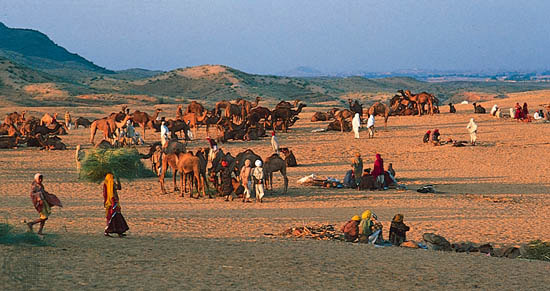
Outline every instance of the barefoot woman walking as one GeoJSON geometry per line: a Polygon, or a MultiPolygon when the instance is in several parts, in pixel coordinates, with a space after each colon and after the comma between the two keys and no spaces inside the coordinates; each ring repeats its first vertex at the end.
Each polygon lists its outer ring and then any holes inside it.
{"type": "Polygon", "coordinates": [[[40,223],[38,234],[43,234],[43,229],[46,221],[51,213],[51,207],[56,206],[62,207],[61,201],[54,195],[49,193],[45,191],[43,184],[43,174],[38,173],[34,175],[34,180],[32,183],[30,196],[32,201],[35,208],[40,214],[40,218],[36,220],[27,223],[28,228],[32,233],[34,224],[40,223]]]}

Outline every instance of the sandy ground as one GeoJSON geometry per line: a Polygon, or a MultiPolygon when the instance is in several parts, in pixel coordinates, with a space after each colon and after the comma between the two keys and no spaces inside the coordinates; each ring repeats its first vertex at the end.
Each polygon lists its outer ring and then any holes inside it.
{"type": "MultiPolygon", "coordinates": [[[[468,241],[500,245],[516,245],[536,239],[550,240],[548,187],[550,170],[547,166],[550,123],[521,123],[472,113],[472,105],[457,105],[458,114],[448,114],[448,106],[442,106],[442,114],[431,116],[390,117],[387,128],[383,129],[383,121],[377,118],[378,130],[374,139],[368,140],[364,131],[360,140],[353,140],[353,133],[310,133],[314,129],[326,126],[326,122],[313,123],[309,120],[314,111],[328,109],[307,107],[296,125],[287,133],[279,134],[280,145],[292,148],[300,166],[289,170],[289,194],[281,194],[282,178],[275,173],[275,191],[268,193],[265,203],[224,202],[222,198],[198,200],[178,197],[176,192],[161,196],[157,179],[152,178],[123,183],[123,190],[119,192],[123,212],[131,228],[128,237],[123,239],[103,237],[104,215],[100,185],[79,181],[75,172],[74,149],[78,143],[89,149],[87,129],[77,129],[62,137],[71,150],[45,152],[32,147],[0,151],[0,219],[24,229],[23,220],[38,217],[28,197],[32,176],[37,172],[44,173],[46,190],[56,194],[64,202],[65,208],[55,208],[45,227],[46,239],[54,243],[49,247],[0,246],[2,269],[0,280],[0,289],[125,289],[349,289],[373,287],[377,289],[543,289],[550,284],[550,264],[546,262],[495,258],[472,254],[445,253],[392,247],[384,248],[338,242],[268,238],[263,233],[279,233],[288,227],[327,222],[340,226],[352,216],[366,209],[374,210],[384,225],[386,239],[390,221],[395,213],[402,213],[411,229],[408,239],[420,240],[424,232],[436,232],[452,242],[468,241]],[[380,153],[387,163],[393,163],[399,182],[408,185],[409,191],[365,191],[326,189],[297,185],[298,178],[311,174],[341,178],[350,167],[350,159],[356,151],[361,152],[367,166],[372,167],[375,153],[380,153]],[[478,146],[457,148],[449,146],[436,147],[422,144],[421,140],[425,130],[439,128],[443,138],[469,140],[466,125],[473,116],[479,125],[478,146]],[[424,184],[434,184],[439,194],[422,194],[414,191],[424,184]]],[[[529,102],[533,111],[538,104],[546,103],[549,91],[520,93],[496,102],[506,109],[518,102],[529,102]]],[[[234,154],[249,148],[264,157],[271,153],[269,138],[258,141],[229,143],[221,146],[234,154]]],[[[72,108],[73,116],[98,117],[119,108],[72,108]]],[[[40,116],[45,112],[64,112],[64,108],[32,108],[31,115],[40,116]]],[[[207,145],[203,128],[197,140],[190,143],[189,149],[207,145]]],[[[175,116],[175,107],[164,106],[164,116],[175,116]]],[[[0,115],[17,110],[24,108],[0,108],[0,115]]],[[[147,141],[157,140],[159,136],[148,131],[147,141]]],[[[494,102],[482,103],[488,111],[494,102]]]]}

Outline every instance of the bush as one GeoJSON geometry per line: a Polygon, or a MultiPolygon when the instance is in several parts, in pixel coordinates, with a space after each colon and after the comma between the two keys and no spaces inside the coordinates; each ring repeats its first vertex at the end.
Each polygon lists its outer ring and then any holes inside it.
{"type": "Polygon", "coordinates": [[[0,223],[0,244],[11,245],[24,243],[39,246],[44,246],[49,245],[45,241],[36,234],[31,232],[21,233],[13,233],[13,226],[5,223],[0,223]]]}
{"type": "Polygon", "coordinates": [[[540,240],[535,240],[537,241],[532,241],[527,245],[525,247],[525,253],[521,255],[521,258],[541,260],[546,261],[550,261],[550,242],[544,242],[540,240]]]}
{"type": "Polygon", "coordinates": [[[150,177],[155,176],[150,170],[146,169],[141,161],[139,152],[134,148],[130,149],[126,148],[120,148],[118,149],[93,149],[87,151],[81,165],[80,177],[85,180],[92,182],[98,183],[102,182],[107,174],[111,173],[116,177],[132,180],[137,178],[150,177]]]}

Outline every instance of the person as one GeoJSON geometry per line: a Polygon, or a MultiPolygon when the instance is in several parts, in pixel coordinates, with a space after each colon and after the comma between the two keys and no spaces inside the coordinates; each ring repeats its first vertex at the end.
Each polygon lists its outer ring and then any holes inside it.
{"type": "Polygon", "coordinates": [[[467,128],[470,134],[470,142],[473,146],[474,145],[476,144],[477,134],[477,125],[474,121],[474,118],[471,118],[469,123],[466,128],[467,128]]]}
{"type": "Polygon", "coordinates": [[[375,127],[374,129],[375,123],[375,119],[374,114],[373,114],[369,116],[367,122],[367,127],[369,134],[369,138],[373,138],[374,137],[375,127]]]}
{"type": "Polygon", "coordinates": [[[342,184],[343,182],[343,186],[347,188],[353,188],[357,187],[354,185],[356,184],[354,175],[353,170],[348,170],[345,175],[342,184]]]}
{"type": "Polygon", "coordinates": [[[161,122],[161,144],[163,149],[165,149],[167,146],[168,142],[170,138],[170,132],[166,124],[165,119],[166,118],[162,117],[161,122]]]}
{"type": "Polygon", "coordinates": [[[354,215],[346,224],[342,226],[341,230],[344,234],[344,238],[346,242],[351,242],[355,241],[358,237],[359,233],[359,224],[361,220],[359,216],[358,215],[354,215]]]}
{"type": "Polygon", "coordinates": [[[376,181],[376,185],[379,190],[382,190],[384,187],[384,170],[383,159],[382,159],[380,154],[377,153],[376,156],[376,160],[375,160],[373,169],[372,174],[376,181]]]}
{"type": "Polygon", "coordinates": [[[435,145],[440,145],[440,134],[438,129],[436,129],[433,131],[432,138],[432,143],[435,145]]]}
{"type": "Polygon", "coordinates": [[[221,164],[222,165],[221,178],[222,195],[226,197],[225,201],[229,201],[230,196],[231,198],[231,202],[234,198],[233,195],[232,172],[233,172],[229,167],[229,165],[227,161],[223,160],[221,164]]]}
{"type": "Polygon", "coordinates": [[[510,116],[512,119],[516,119],[515,110],[514,108],[510,108],[509,111],[510,109],[510,116]]]}
{"type": "Polygon", "coordinates": [[[523,119],[528,119],[529,115],[529,112],[527,103],[525,102],[523,105],[522,111],[523,119]]]}
{"type": "Polygon", "coordinates": [[[540,111],[535,111],[533,118],[536,120],[539,120],[544,119],[544,114],[542,110],[538,110],[540,111]]]}
{"type": "Polygon", "coordinates": [[[403,218],[405,217],[401,214],[396,214],[393,218],[391,224],[389,234],[389,240],[393,245],[398,246],[402,244],[402,243],[406,241],[406,232],[410,230],[410,227],[409,227],[403,223],[403,218]]]}
{"type": "Polygon", "coordinates": [[[359,113],[355,113],[355,114],[352,120],[352,126],[355,136],[356,139],[360,139],[359,132],[361,125],[361,121],[359,113]]]}
{"type": "Polygon", "coordinates": [[[244,164],[244,165],[241,170],[240,175],[240,179],[242,184],[244,188],[243,198],[243,202],[251,202],[250,199],[250,190],[252,187],[250,178],[251,172],[251,160],[247,159],[244,164]]]}
{"type": "Polygon", "coordinates": [[[452,113],[456,113],[456,110],[453,104],[451,103],[449,103],[449,112],[452,113]]]}
{"type": "Polygon", "coordinates": [[[424,134],[423,139],[423,143],[428,143],[430,139],[431,134],[431,130],[429,130],[424,134]]]}
{"type": "Polygon", "coordinates": [[[379,236],[381,236],[381,231],[382,227],[380,223],[376,220],[376,216],[369,210],[367,210],[362,213],[361,217],[361,221],[359,225],[359,242],[362,243],[374,244],[377,241],[379,236]]]}
{"type": "Polygon", "coordinates": [[[356,153],[354,158],[352,160],[352,164],[353,172],[355,176],[355,184],[353,188],[357,188],[359,186],[361,178],[361,174],[363,173],[363,162],[360,153],[356,153]]]}
{"type": "Polygon", "coordinates": [[[139,136],[137,138],[136,133],[136,132],[131,120],[127,120],[126,124],[125,139],[126,143],[129,144],[138,144],[140,140],[143,142],[142,138],[139,136]]]}
{"type": "Polygon", "coordinates": [[[279,144],[277,138],[275,134],[275,131],[272,131],[271,143],[273,151],[278,154],[279,154],[279,144]]]}
{"type": "Polygon", "coordinates": [[[496,116],[496,113],[499,108],[496,104],[494,104],[490,111],[490,113],[492,116],[496,116]]]}
{"type": "Polygon", "coordinates": [[[76,171],[77,169],[78,178],[80,178],[81,162],[84,158],[85,156],[85,152],[81,150],[81,146],[79,143],[76,147],[75,153],[76,171]]]}
{"type": "Polygon", "coordinates": [[[393,168],[392,162],[391,164],[390,162],[388,168],[387,173],[391,181],[396,185],[398,185],[398,183],[395,177],[395,170],[393,168]]]}
{"type": "Polygon", "coordinates": [[[43,235],[43,229],[46,221],[51,213],[51,207],[56,206],[62,207],[61,201],[54,195],[49,193],[45,191],[43,183],[43,175],[39,173],[34,174],[34,179],[31,185],[30,197],[35,208],[40,215],[39,219],[29,222],[24,221],[28,227],[30,232],[33,232],[33,225],[39,223],[40,225],[38,233],[39,235],[43,235]]]}
{"type": "Polygon", "coordinates": [[[112,173],[108,173],[105,178],[103,188],[104,205],[106,213],[106,226],[104,232],[104,236],[110,237],[110,233],[116,233],[120,237],[126,236],[124,233],[129,230],[129,228],[121,212],[120,202],[119,201],[118,190],[121,190],[121,184],[117,176],[116,182],[112,173]]]}
{"type": "Polygon", "coordinates": [[[518,120],[524,119],[523,118],[523,114],[522,107],[518,104],[520,103],[516,103],[515,107],[515,111],[514,118],[518,120]]]}
{"type": "Polygon", "coordinates": [[[70,131],[71,127],[71,117],[69,111],[66,111],[64,118],[65,122],[65,125],[70,131]]]}
{"type": "Polygon", "coordinates": [[[253,173],[252,173],[255,186],[256,202],[262,203],[263,202],[264,190],[264,172],[262,166],[262,161],[260,160],[256,160],[255,163],[255,168],[253,169],[253,173]]]}
{"type": "Polygon", "coordinates": [[[365,169],[360,182],[359,186],[359,190],[373,190],[376,188],[375,183],[375,181],[372,175],[371,174],[370,168],[366,169],[365,169]]]}

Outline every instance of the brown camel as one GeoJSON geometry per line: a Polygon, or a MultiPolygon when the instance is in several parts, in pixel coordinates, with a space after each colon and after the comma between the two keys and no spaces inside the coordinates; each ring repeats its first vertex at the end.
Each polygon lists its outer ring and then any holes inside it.
{"type": "Polygon", "coordinates": [[[16,135],[18,131],[17,132],[17,128],[12,124],[4,123],[0,125],[0,135],[7,135],[11,137],[16,135]]]}
{"type": "Polygon", "coordinates": [[[192,129],[193,130],[193,134],[196,138],[197,137],[197,133],[198,125],[204,123],[207,117],[207,112],[205,109],[202,114],[194,113],[186,113],[186,114],[182,116],[182,120],[186,123],[187,123],[188,127],[192,129]]]}
{"type": "Polygon", "coordinates": [[[422,92],[417,94],[413,94],[408,90],[402,91],[404,90],[400,90],[397,92],[399,92],[404,96],[408,97],[411,101],[415,103],[418,110],[418,115],[421,116],[423,110],[424,104],[428,104],[428,110],[432,116],[433,114],[433,108],[434,96],[426,92],[422,92]]]}
{"type": "Polygon", "coordinates": [[[40,134],[36,134],[36,136],[35,137],[43,148],[43,149],[52,150],[65,150],[67,149],[66,145],[62,142],[60,138],[56,136],[52,137],[46,136],[45,138],[40,134]]]}
{"type": "MultiPolygon", "coordinates": [[[[354,116],[355,112],[352,111],[347,109],[343,109],[335,112],[334,117],[336,122],[340,123],[340,126],[341,132],[348,131],[344,128],[348,118],[349,119],[351,123],[351,121],[354,116]]],[[[330,129],[330,124],[329,127],[330,129]]]]}
{"type": "Polygon", "coordinates": [[[126,115],[124,119],[120,122],[116,122],[115,120],[110,118],[106,118],[100,119],[93,121],[90,127],[90,144],[94,144],[93,140],[98,129],[103,132],[104,140],[111,140],[117,128],[121,128],[125,126],[127,121],[131,119],[131,115],[126,115]]]}
{"type": "Polygon", "coordinates": [[[390,109],[387,105],[380,102],[376,102],[370,107],[368,113],[370,117],[370,115],[379,116],[383,116],[384,118],[384,126],[387,127],[387,121],[390,113],[390,109]]]}
{"type": "Polygon", "coordinates": [[[15,125],[23,123],[25,120],[25,116],[26,112],[25,110],[20,113],[15,112],[7,114],[4,120],[4,123],[10,125],[15,125]]]}
{"type": "MultiPolygon", "coordinates": [[[[201,162],[199,158],[191,153],[182,153],[178,155],[177,164],[177,169],[180,173],[180,187],[180,193],[183,198],[184,194],[184,180],[184,176],[187,175],[192,174],[198,186],[197,189],[198,194],[196,198],[200,198],[200,192],[202,192],[202,196],[205,196],[205,181],[200,174],[201,162]]],[[[190,193],[190,197],[193,198],[192,187],[193,189],[193,182],[191,182],[190,193]]]]}
{"type": "Polygon", "coordinates": [[[222,109],[225,113],[225,109],[230,106],[231,103],[230,102],[226,100],[222,100],[222,101],[217,102],[215,106],[214,115],[221,116],[222,114],[222,109]]]}
{"type": "Polygon", "coordinates": [[[76,119],[75,124],[75,129],[78,129],[79,126],[83,126],[85,128],[89,128],[91,125],[91,121],[85,118],[81,117],[80,117],[76,119]]]}
{"type": "Polygon", "coordinates": [[[327,121],[334,118],[334,113],[333,115],[331,111],[327,112],[317,112],[312,116],[311,121],[312,122],[323,121],[327,121]]]}
{"type": "Polygon", "coordinates": [[[273,190],[272,184],[273,180],[273,172],[279,172],[282,174],[284,181],[284,194],[288,193],[287,192],[288,186],[288,179],[286,171],[287,166],[285,161],[277,154],[274,154],[266,159],[263,167],[264,171],[266,190],[269,182],[270,190],[273,190]]]}
{"type": "Polygon", "coordinates": [[[271,119],[272,125],[273,126],[277,121],[281,121],[283,122],[282,126],[282,130],[286,133],[293,116],[294,117],[298,115],[306,105],[302,103],[300,103],[297,110],[293,110],[288,108],[279,108],[272,111],[271,119]]]}
{"type": "Polygon", "coordinates": [[[292,102],[294,103],[291,103],[287,101],[281,101],[276,105],[275,109],[285,108],[290,109],[297,107],[301,100],[297,99],[292,102]]]}
{"type": "Polygon", "coordinates": [[[194,113],[201,115],[205,111],[205,107],[204,109],[203,105],[196,101],[192,101],[187,107],[185,113],[185,114],[194,113]]]}
{"type": "Polygon", "coordinates": [[[132,119],[134,122],[139,124],[143,129],[143,137],[145,140],[145,135],[146,127],[149,126],[149,128],[153,129],[153,123],[157,118],[162,109],[156,109],[154,114],[155,115],[151,116],[145,112],[140,112],[142,111],[137,110],[132,114],[131,115],[132,119]]]}
{"type": "Polygon", "coordinates": [[[252,102],[242,99],[238,99],[236,103],[236,104],[240,106],[242,110],[241,115],[243,118],[249,115],[251,109],[256,107],[258,106],[260,101],[261,101],[261,99],[258,95],[255,100],[253,104],[252,102]]]}
{"type": "Polygon", "coordinates": [[[243,115],[243,111],[242,106],[235,104],[231,103],[230,105],[225,108],[225,115],[223,115],[227,118],[235,120],[235,122],[239,122],[243,120],[245,116],[243,115]]]}
{"type": "Polygon", "coordinates": [[[355,113],[359,113],[362,118],[363,112],[363,106],[358,102],[360,101],[356,100],[348,99],[349,107],[350,110],[355,113]]]}

